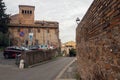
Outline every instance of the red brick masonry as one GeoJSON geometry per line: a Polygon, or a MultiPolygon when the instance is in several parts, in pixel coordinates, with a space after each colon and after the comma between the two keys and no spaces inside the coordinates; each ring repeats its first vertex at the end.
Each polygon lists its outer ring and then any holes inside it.
{"type": "Polygon", "coordinates": [[[84,80],[120,80],[120,0],[94,0],[92,4],[88,10],[84,17],[79,24],[76,30],[76,34],[77,50],[77,55],[79,67],[78,69],[81,77],[84,80]]]}

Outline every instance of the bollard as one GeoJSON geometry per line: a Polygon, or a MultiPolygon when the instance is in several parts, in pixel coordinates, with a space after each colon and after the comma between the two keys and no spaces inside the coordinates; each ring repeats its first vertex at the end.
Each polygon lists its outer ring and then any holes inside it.
{"type": "Polygon", "coordinates": [[[24,60],[22,59],[21,58],[19,68],[22,69],[24,68],[24,60]]]}

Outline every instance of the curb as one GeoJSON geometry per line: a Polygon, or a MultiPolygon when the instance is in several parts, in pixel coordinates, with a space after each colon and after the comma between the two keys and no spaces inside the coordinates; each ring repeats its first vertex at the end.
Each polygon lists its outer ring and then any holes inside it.
{"type": "Polygon", "coordinates": [[[28,68],[31,68],[37,66],[48,63],[49,62],[56,60],[57,59],[52,59],[50,60],[45,61],[32,65],[28,66],[28,68]]]}
{"type": "Polygon", "coordinates": [[[61,80],[77,80],[75,79],[58,79],[61,80]]]}
{"type": "Polygon", "coordinates": [[[66,66],[64,68],[57,76],[54,80],[77,80],[75,79],[60,79],[60,78],[65,71],[72,63],[76,61],[76,58],[74,59],[66,66]]]}

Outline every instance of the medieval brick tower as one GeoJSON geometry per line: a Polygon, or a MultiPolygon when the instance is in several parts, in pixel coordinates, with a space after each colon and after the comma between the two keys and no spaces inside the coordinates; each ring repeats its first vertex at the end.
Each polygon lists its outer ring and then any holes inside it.
{"type": "Polygon", "coordinates": [[[19,24],[34,24],[34,13],[35,7],[34,6],[20,5],[19,6],[19,24]]]}

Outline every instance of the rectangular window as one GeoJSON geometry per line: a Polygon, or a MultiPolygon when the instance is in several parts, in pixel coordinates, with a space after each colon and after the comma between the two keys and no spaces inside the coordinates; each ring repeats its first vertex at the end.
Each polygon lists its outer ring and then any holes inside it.
{"type": "Polygon", "coordinates": [[[38,33],[40,33],[40,29],[38,29],[38,33]]]}
{"type": "Polygon", "coordinates": [[[22,10],[22,14],[24,14],[24,10],[22,10]]]}
{"type": "Polygon", "coordinates": [[[49,29],[47,29],[47,33],[49,33],[49,29]]]}
{"type": "Polygon", "coordinates": [[[31,31],[30,27],[28,30],[29,34],[31,31]]]}
{"type": "Polygon", "coordinates": [[[32,14],[32,11],[30,11],[30,14],[32,14]]]}
{"type": "Polygon", "coordinates": [[[28,9],[27,14],[29,14],[29,10],[28,9]]]}

